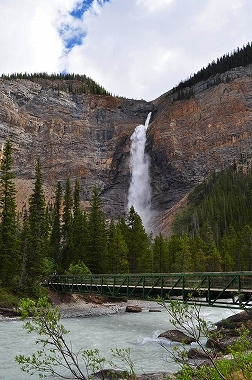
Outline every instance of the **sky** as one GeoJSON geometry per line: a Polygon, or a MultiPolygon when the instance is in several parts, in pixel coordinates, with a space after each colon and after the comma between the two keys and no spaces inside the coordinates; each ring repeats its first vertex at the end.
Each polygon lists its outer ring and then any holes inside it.
{"type": "Polygon", "coordinates": [[[221,56],[252,41],[252,0],[246,0],[0,0],[0,74],[45,72],[49,74],[63,72],[84,74],[90,77],[114,95],[150,101],[155,99],[221,56]]]}

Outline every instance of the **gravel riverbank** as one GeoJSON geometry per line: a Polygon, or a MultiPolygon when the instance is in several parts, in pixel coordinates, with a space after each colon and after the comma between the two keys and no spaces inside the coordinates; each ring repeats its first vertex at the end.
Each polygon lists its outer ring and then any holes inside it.
{"type": "Polygon", "coordinates": [[[59,306],[61,314],[63,318],[86,317],[107,315],[121,313],[125,312],[127,306],[139,306],[143,311],[147,311],[155,309],[160,310],[163,308],[154,301],[136,300],[125,300],[127,301],[117,300],[119,301],[104,298],[97,296],[66,295],[63,297],[55,294],[51,294],[50,296],[52,304],[59,306]]]}

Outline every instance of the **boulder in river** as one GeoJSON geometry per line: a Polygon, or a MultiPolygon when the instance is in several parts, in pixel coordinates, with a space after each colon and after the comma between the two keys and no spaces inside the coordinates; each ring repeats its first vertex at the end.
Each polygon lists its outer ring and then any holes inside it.
{"type": "Polygon", "coordinates": [[[183,332],[175,329],[176,330],[168,330],[160,334],[158,337],[161,337],[169,339],[173,341],[179,342],[187,344],[192,344],[190,343],[197,341],[193,338],[188,336],[183,332]]]}
{"type": "Polygon", "coordinates": [[[125,310],[127,312],[138,313],[142,311],[142,308],[139,306],[136,305],[132,306],[127,306],[125,310]]]}

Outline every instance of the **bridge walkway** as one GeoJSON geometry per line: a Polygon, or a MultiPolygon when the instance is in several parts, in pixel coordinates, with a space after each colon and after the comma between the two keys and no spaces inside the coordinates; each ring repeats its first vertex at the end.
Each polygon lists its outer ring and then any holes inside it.
{"type": "Polygon", "coordinates": [[[222,307],[245,307],[252,306],[252,271],[244,272],[230,272],[184,273],[140,274],[108,274],[86,275],[58,275],[49,277],[47,284],[51,289],[59,293],[98,294],[106,296],[124,298],[156,299],[157,297],[166,298],[166,297],[180,299],[184,301],[188,301],[192,298],[198,302],[206,305],[222,307]]]}

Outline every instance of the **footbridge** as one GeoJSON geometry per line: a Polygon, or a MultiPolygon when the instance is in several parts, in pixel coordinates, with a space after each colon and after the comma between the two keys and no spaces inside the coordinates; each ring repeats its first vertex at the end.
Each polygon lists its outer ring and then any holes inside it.
{"type": "Polygon", "coordinates": [[[191,299],[206,305],[222,307],[252,307],[252,271],[241,272],[185,273],[181,274],[175,273],[151,274],[103,274],[93,275],[53,275],[47,279],[47,285],[53,290],[59,293],[78,293],[83,295],[92,294],[97,294],[105,296],[123,298],[155,299],[159,296],[163,298],[169,297],[179,299],[190,302],[191,299]]]}

